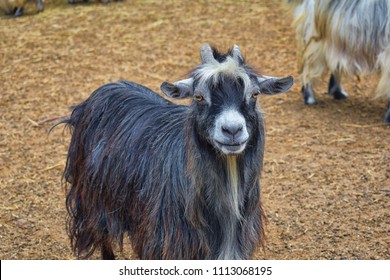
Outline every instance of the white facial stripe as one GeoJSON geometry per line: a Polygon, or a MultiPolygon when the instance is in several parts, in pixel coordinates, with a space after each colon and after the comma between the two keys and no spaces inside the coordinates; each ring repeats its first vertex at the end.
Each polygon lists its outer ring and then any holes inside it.
{"type": "Polygon", "coordinates": [[[216,121],[216,125],[217,127],[221,127],[226,124],[243,124],[241,125],[245,126],[245,119],[242,114],[235,109],[226,109],[228,110],[223,110],[221,114],[218,117],[216,121]]]}

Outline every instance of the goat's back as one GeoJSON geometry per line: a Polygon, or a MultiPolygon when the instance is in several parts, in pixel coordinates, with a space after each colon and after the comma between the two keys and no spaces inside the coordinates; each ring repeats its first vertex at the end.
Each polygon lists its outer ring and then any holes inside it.
{"type": "MultiPolygon", "coordinates": [[[[78,173],[79,167],[87,165],[91,168],[98,168],[102,166],[104,160],[114,160],[113,164],[118,168],[118,164],[122,163],[128,165],[128,155],[137,154],[142,150],[146,153],[148,149],[153,149],[161,139],[161,135],[168,131],[179,127],[172,126],[169,120],[185,111],[186,107],[173,104],[146,87],[131,82],[124,81],[105,85],[95,91],[87,100],[75,107],[69,120],[64,122],[72,126],[73,132],[65,175],[68,182],[72,182],[72,178],[78,173]],[[127,151],[118,151],[117,147],[128,147],[127,151]]],[[[176,123],[182,123],[182,119],[178,117],[176,123]]]]}

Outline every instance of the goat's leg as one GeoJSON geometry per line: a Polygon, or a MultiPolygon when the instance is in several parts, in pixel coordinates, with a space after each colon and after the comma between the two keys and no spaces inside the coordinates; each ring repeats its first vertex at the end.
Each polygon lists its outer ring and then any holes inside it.
{"type": "Polygon", "coordinates": [[[37,10],[38,12],[42,12],[44,9],[44,7],[43,0],[37,0],[37,10]]]}
{"type": "Polygon", "coordinates": [[[385,98],[383,99],[388,100],[388,106],[384,121],[387,123],[390,123],[390,49],[389,49],[381,54],[380,53],[381,71],[381,76],[376,89],[376,97],[381,98],[385,98]]]}
{"type": "Polygon", "coordinates": [[[301,53],[302,57],[299,58],[300,64],[299,68],[301,69],[302,92],[305,104],[309,105],[316,104],[316,100],[315,93],[312,88],[313,82],[316,78],[321,77],[322,73],[327,69],[327,63],[323,49],[323,44],[319,41],[313,40],[312,42],[310,39],[310,43],[302,42],[305,46],[305,50],[301,53]]]}
{"type": "Polygon", "coordinates": [[[316,104],[315,94],[312,88],[312,87],[311,83],[305,84],[307,85],[302,86],[302,92],[305,104],[310,105],[316,104]]]}
{"type": "Polygon", "coordinates": [[[341,80],[340,75],[336,74],[337,73],[332,73],[330,77],[328,90],[328,94],[334,97],[334,99],[341,100],[345,99],[348,97],[348,93],[344,91],[344,90],[341,84],[341,80]]]}
{"type": "Polygon", "coordinates": [[[101,256],[103,260],[115,260],[115,257],[111,243],[107,240],[105,240],[101,246],[101,256]]]}
{"type": "Polygon", "coordinates": [[[14,17],[18,17],[23,16],[24,12],[24,8],[22,7],[17,7],[15,13],[14,12],[14,17]]]}
{"type": "Polygon", "coordinates": [[[388,107],[385,117],[385,121],[386,123],[390,123],[390,99],[388,103],[388,107]]]}

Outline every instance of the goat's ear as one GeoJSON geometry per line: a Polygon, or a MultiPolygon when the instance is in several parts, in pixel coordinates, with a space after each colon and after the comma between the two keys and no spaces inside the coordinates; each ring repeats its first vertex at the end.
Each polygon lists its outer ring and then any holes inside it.
{"type": "Polygon", "coordinates": [[[263,94],[270,95],[287,92],[293,85],[294,84],[294,80],[292,76],[289,76],[281,78],[262,76],[263,77],[258,77],[259,85],[260,92],[263,94]]]}
{"type": "Polygon", "coordinates": [[[180,99],[191,97],[193,94],[193,80],[194,79],[191,78],[187,79],[175,82],[176,83],[163,82],[160,87],[161,91],[167,96],[171,98],[180,99]]]}

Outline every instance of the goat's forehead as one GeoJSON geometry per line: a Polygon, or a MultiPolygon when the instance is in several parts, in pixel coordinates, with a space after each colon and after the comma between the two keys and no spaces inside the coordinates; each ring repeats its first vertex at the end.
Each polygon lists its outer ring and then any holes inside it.
{"type": "Polygon", "coordinates": [[[228,56],[225,61],[222,62],[208,63],[200,65],[197,69],[194,70],[193,75],[196,84],[201,88],[216,88],[226,83],[234,84],[236,86],[241,85],[246,93],[252,86],[252,82],[250,77],[250,73],[248,73],[248,68],[241,65],[235,60],[232,57],[228,56]]]}

